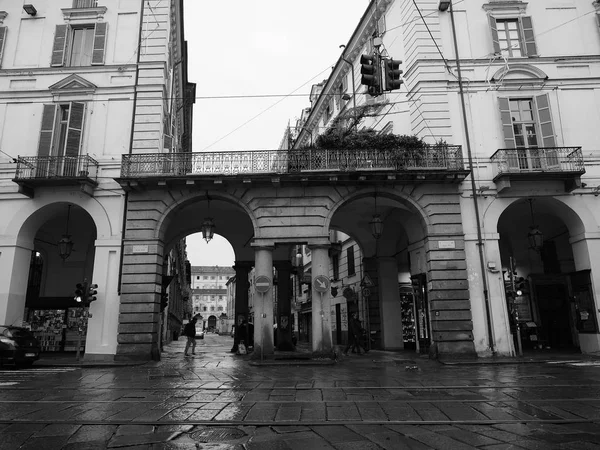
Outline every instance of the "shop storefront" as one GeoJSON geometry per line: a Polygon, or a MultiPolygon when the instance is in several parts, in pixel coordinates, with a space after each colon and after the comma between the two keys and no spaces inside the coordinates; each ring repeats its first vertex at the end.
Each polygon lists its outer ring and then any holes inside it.
{"type": "Polygon", "coordinates": [[[56,298],[42,297],[28,302],[26,306],[24,326],[30,328],[35,337],[40,341],[42,352],[76,352],[79,344],[79,351],[84,353],[87,328],[87,309],[82,307],[71,298],[56,298]]]}

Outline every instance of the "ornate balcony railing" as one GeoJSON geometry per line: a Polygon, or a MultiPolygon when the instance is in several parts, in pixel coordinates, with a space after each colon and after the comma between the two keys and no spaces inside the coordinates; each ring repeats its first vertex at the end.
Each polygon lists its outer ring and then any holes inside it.
{"type": "Polygon", "coordinates": [[[584,161],[581,147],[538,147],[536,148],[510,149],[500,149],[491,157],[491,161],[497,164],[497,177],[507,174],[533,174],[538,173],[571,174],[581,174],[585,173],[584,161]]]}
{"type": "Polygon", "coordinates": [[[73,8],[79,9],[82,8],[94,8],[98,6],[97,4],[97,0],[73,0],[73,8]]]}
{"type": "Polygon", "coordinates": [[[82,156],[41,156],[29,157],[19,156],[17,159],[17,166],[16,175],[14,181],[19,182],[27,181],[62,180],[94,180],[97,178],[98,162],[89,156],[84,155],[82,156]]]}
{"type": "Polygon", "coordinates": [[[316,172],[400,171],[422,170],[427,171],[464,171],[464,164],[461,146],[443,145],[412,149],[378,150],[372,149],[350,150],[307,149],[299,150],[280,150],[185,153],[160,153],[123,155],[121,173],[122,178],[177,176],[212,175],[294,174],[316,172]]]}

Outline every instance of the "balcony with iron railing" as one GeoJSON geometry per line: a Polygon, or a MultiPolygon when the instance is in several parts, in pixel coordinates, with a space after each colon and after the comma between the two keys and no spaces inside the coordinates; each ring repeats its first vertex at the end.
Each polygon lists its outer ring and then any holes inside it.
{"type": "Polygon", "coordinates": [[[17,164],[16,174],[13,181],[19,185],[19,191],[27,196],[32,197],[36,187],[47,186],[81,185],[83,191],[90,194],[97,185],[98,167],[98,162],[86,154],[79,156],[36,156],[30,157],[22,156],[18,156],[16,160],[17,164]]]}
{"type": "Polygon", "coordinates": [[[91,8],[95,8],[99,5],[98,4],[97,0],[73,0],[73,4],[72,8],[77,9],[91,8]]]}
{"type": "Polygon", "coordinates": [[[564,182],[565,190],[569,192],[582,185],[580,177],[585,173],[585,166],[581,147],[531,147],[533,148],[499,149],[492,155],[491,160],[495,167],[494,180],[499,191],[509,188],[512,181],[560,180],[564,182]]]}
{"type": "Polygon", "coordinates": [[[373,149],[333,150],[321,149],[244,151],[189,153],[152,153],[123,155],[120,182],[125,185],[129,180],[173,179],[200,179],[210,177],[236,177],[241,176],[250,178],[273,177],[288,179],[312,177],[317,178],[346,177],[351,174],[382,174],[407,179],[464,179],[468,173],[464,166],[461,146],[444,145],[412,149],[377,150],[373,149]]]}

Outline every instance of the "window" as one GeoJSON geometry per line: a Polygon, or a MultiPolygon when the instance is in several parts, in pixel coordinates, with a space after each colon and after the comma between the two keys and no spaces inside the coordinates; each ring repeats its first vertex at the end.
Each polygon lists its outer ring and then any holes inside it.
{"type": "Polygon", "coordinates": [[[498,18],[493,16],[489,16],[493,44],[495,53],[507,57],[528,57],[537,56],[537,48],[533,31],[532,18],[528,16],[505,18],[498,18]]]}
{"type": "Polygon", "coordinates": [[[69,25],[57,25],[56,28],[51,63],[52,67],[63,66],[74,67],[96,65],[104,65],[106,43],[107,23],[101,23],[71,26],[69,25]]]}
{"type": "Polygon", "coordinates": [[[210,309],[210,311],[215,311],[215,307],[213,306],[211,306],[210,309]]]}
{"type": "Polygon", "coordinates": [[[216,309],[219,311],[223,311],[223,307],[221,306],[220,306],[216,309]]]}
{"type": "Polygon", "coordinates": [[[333,279],[335,280],[339,280],[339,254],[335,253],[337,254],[332,255],[332,265],[333,279]]]}
{"type": "Polygon", "coordinates": [[[78,157],[80,153],[85,109],[85,104],[78,102],[71,102],[58,104],[47,104],[43,105],[42,121],[38,149],[38,155],[41,160],[37,170],[42,171],[36,176],[64,176],[73,177],[77,175],[78,157]]]}
{"type": "Polygon", "coordinates": [[[196,279],[199,280],[200,278],[200,276],[197,276],[196,279]]]}
{"type": "Polygon", "coordinates": [[[207,307],[205,305],[203,308],[204,313],[205,312],[207,311],[207,307]]]}
{"type": "Polygon", "coordinates": [[[557,166],[559,162],[555,148],[556,142],[552,122],[548,94],[543,94],[535,97],[525,98],[499,98],[500,110],[506,149],[516,149],[515,153],[509,155],[508,161],[509,167],[521,169],[540,169],[557,166]]]}
{"type": "Polygon", "coordinates": [[[354,251],[354,246],[350,246],[347,250],[347,257],[348,275],[350,276],[356,274],[355,270],[354,251]]]}

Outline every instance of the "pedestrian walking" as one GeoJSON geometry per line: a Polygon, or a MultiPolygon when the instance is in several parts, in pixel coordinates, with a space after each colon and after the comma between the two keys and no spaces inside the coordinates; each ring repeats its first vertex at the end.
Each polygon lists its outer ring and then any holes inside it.
{"type": "Polygon", "coordinates": [[[184,356],[189,356],[188,352],[191,345],[191,355],[195,354],[196,340],[195,341],[196,330],[196,326],[197,318],[195,315],[185,326],[183,332],[187,339],[187,340],[184,352],[184,356]]]}
{"type": "Polygon", "coordinates": [[[344,355],[347,355],[349,350],[352,348],[352,352],[356,352],[357,354],[361,354],[360,339],[361,334],[362,330],[361,324],[358,318],[358,312],[353,312],[349,321],[348,328],[348,343],[344,351],[344,355]]]}

